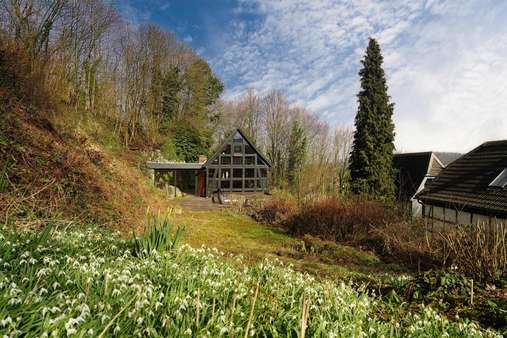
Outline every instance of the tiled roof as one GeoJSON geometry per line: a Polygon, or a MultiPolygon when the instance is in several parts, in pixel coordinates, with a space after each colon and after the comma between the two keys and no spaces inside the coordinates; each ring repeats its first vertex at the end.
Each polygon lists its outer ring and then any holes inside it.
{"type": "Polygon", "coordinates": [[[488,142],[481,145],[453,162],[441,172],[439,176],[435,179],[417,196],[421,201],[448,205],[456,208],[485,211],[495,214],[507,215],[507,188],[489,187],[489,185],[507,166],[507,140],[488,142]]]}
{"type": "Polygon", "coordinates": [[[393,160],[393,165],[396,171],[396,182],[398,198],[402,200],[407,200],[413,197],[423,180],[427,176],[435,176],[439,174],[443,167],[440,162],[436,160],[432,152],[419,152],[417,153],[407,153],[395,154],[393,160]]]}

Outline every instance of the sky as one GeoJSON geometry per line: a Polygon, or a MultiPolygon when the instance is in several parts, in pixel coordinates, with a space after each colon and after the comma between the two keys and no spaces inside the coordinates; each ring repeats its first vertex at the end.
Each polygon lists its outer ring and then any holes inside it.
{"type": "Polygon", "coordinates": [[[285,93],[291,103],[305,106],[331,124],[352,125],[357,108],[356,94],[360,90],[358,73],[369,37],[374,37],[379,41],[384,57],[384,65],[391,98],[395,105],[396,147],[398,151],[452,151],[465,152],[488,140],[507,139],[507,0],[389,0],[385,1],[349,0],[117,0],[122,12],[132,21],[138,23],[154,23],[174,32],[208,61],[225,86],[224,98],[232,98],[242,94],[248,88],[254,88],[261,94],[276,88],[285,93]]]}

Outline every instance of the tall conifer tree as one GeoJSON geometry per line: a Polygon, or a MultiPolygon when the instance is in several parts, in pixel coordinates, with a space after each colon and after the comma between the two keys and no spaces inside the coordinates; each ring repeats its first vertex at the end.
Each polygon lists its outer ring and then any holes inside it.
{"type": "Polygon", "coordinates": [[[379,45],[375,39],[370,38],[364,59],[362,61],[363,68],[359,72],[361,85],[361,89],[358,95],[359,108],[355,120],[355,132],[350,161],[351,188],[354,193],[369,195],[387,200],[394,198],[394,173],[392,165],[394,146],[394,125],[392,118],[394,105],[390,102],[390,98],[387,93],[387,86],[384,71],[382,67],[383,59],[379,45]]]}

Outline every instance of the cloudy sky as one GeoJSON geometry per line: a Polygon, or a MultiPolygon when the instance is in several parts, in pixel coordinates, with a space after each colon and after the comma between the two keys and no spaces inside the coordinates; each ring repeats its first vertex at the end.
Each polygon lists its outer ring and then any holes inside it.
{"type": "Polygon", "coordinates": [[[487,140],[507,139],[507,1],[471,0],[423,0],[355,1],[325,0],[122,0],[120,5],[125,14],[137,22],[152,22],[174,31],[209,61],[226,86],[225,96],[234,97],[250,86],[262,92],[272,89],[281,89],[293,103],[306,106],[330,123],[352,124],[357,107],[355,96],[359,87],[357,75],[368,37],[373,36],[379,40],[383,53],[390,94],[395,105],[396,143],[398,150],[405,151],[437,150],[442,151],[466,151],[487,140]]]}

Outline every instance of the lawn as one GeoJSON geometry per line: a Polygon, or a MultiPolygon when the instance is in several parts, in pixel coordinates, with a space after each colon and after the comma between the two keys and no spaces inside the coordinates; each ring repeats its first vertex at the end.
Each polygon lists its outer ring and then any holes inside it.
{"type": "Polygon", "coordinates": [[[320,241],[314,238],[308,238],[304,241],[290,236],[280,230],[258,223],[250,217],[230,209],[221,209],[209,211],[192,211],[184,210],[173,216],[175,224],[183,225],[186,229],[183,241],[196,248],[203,246],[215,248],[226,253],[244,256],[245,261],[256,262],[266,257],[275,257],[294,266],[297,270],[311,273],[319,278],[326,277],[347,279],[352,278],[361,280],[393,273],[397,274],[409,272],[399,266],[382,262],[373,252],[361,250],[353,247],[329,242],[320,241]]]}

